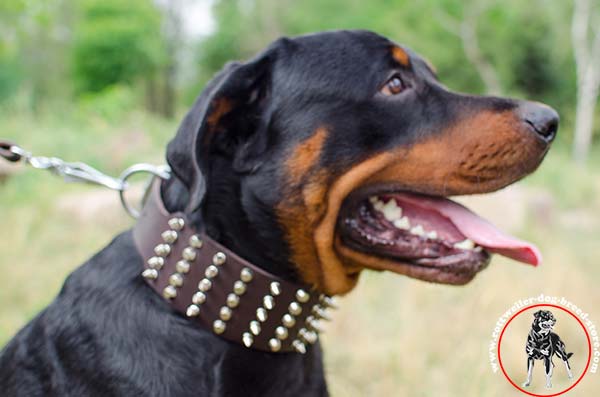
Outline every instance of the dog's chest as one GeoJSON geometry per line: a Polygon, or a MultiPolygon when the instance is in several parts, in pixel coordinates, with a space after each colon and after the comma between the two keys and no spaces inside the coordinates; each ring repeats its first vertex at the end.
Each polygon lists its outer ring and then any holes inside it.
{"type": "MultiPolygon", "coordinates": [[[[530,337],[528,340],[527,346],[538,350],[546,350],[550,352],[552,350],[552,346],[551,339],[549,334],[543,334],[536,332],[533,329],[530,333],[530,337]]],[[[536,351],[533,356],[534,359],[542,359],[548,356],[536,351]]]]}

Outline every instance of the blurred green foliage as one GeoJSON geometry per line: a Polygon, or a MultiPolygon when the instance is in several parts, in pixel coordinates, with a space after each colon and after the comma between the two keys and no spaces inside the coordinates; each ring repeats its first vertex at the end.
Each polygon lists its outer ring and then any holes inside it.
{"type": "Polygon", "coordinates": [[[146,0],[129,0],[125,2],[117,0],[87,0],[82,7],[82,18],[74,27],[73,70],[78,92],[98,92],[105,88],[117,83],[131,83],[137,80],[151,77],[165,61],[165,51],[161,36],[161,16],[158,10],[146,0]]]}
{"type": "Polygon", "coordinates": [[[14,55],[10,49],[0,43],[0,103],[7,100],[15,94],[21,77],[17,61],[14,55]]]}

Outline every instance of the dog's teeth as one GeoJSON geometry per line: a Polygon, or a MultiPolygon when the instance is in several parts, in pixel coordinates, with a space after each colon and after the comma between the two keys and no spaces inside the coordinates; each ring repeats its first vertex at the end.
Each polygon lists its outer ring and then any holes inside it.
{"type": "Polygon", "coordinates": [[[426,236],[427,238],[432,239],[437,239],[438,237],[438,235],[436,231],[431,231],[426,234],[426,236]]]}
{"type": "Polygon", "coordinates": [[[383,214],[386,219],[387,220],[392,222],[401,218],[402,216],[402,208],[397,206],[396,200],[392,199],[386,203],[382,210],[383,214]]]}
{"type": "Polygon", "coordinates": [[[474,249],[474,251],[479,253],[480,252],[484,249],[480,246],[476,246],[474,249]]]}
{"type": "Polygon", "coordinates": [[[410,223],[409,219],[405,216],[406,217],[401,217],[401,218],[394,221],[393,223],[396,228],[404,230],[410,230],[410,223]]]}
{"type": "Polygon", "coordinates": [[[381,212],[383,212],[384,209],[386,204],[384,201],[378,198],[378,200],[373,204],[374,208],[381,212]]]}
{"type": "Polygon", "coordinates": [[[425,233],[425,231],[421,224],[416,226],[410,229],[410,233],[419,236],[423,236],[425,233]]]}
{"type": "Polygon", "coordinates": [[[378,196],[370,196],[369,198],[369,202],[372,204],[374,204],[378,202],[379,200],[378,196]]]}
{"type": "Polygon", "coordinates": [[[454,247],[455,248],[465,250],[472,250],[475,248],[475,244],[472,240],[468,239],[466,239],[462,241],[453,245],[454,247]]]}

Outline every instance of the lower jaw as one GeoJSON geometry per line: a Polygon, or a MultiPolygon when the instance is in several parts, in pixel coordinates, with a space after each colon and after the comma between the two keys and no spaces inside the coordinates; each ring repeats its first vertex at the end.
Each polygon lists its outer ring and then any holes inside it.
{"type": "MultiPolygon", "coordinates": [[[[336,239],[337,250],[340,255],[353,263],[359,264],[361,267],[381,271],[389,271],[425,281],[443,284],[456,285],[463,285],[471,281],[477,273],[486,268],[490,261],[490,255],[483,251],[481,260],[474,262],[460,262],[448,264],[426,264],[427,260],[397,258],[392,255],[375,253],[348,239],[338,238],[336,239]]],[[[436,258],[442,262],[445,258],[436,258]]]]}

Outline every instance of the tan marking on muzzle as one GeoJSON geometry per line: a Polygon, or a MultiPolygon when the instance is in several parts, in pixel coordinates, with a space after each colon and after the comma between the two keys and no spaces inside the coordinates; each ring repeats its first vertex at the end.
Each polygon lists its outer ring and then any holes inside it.
{"type": "MultiPolygon", "coordinates": [[[[462,120],[409,146],[399,146],[390,151],[379,153],[355,165],[339,176],[328,175],[327,170],[322,169],[304,178],[294,191],[295,196],[287,198],[290,205],[283,205],[278,208],[278,213],[289,238],[293,261],[297,264],[304,281],[312,284],[329,294],[342,294],[351,290],[356,284],[359,272],[357,263],[362,256],[356,255],[352,259],[341,256],[336,247],[335,230],[339,212],[344,200],[354,191],[362,187],[394,185],[399,189],[435,195],[450,195],[491,192],[514,182],[535,169],[543,157],[545,148],[511,111],[498,112],[484,111],[462,120]]],[[[290,181],[299,182],[297,166],[288,171],[290,181]]],[[[409,268],[400,266],[398,272],[411,275],[409,268]]],[[[363,261],[362,266],[372,267],[371,261],[363,261]]]]}

